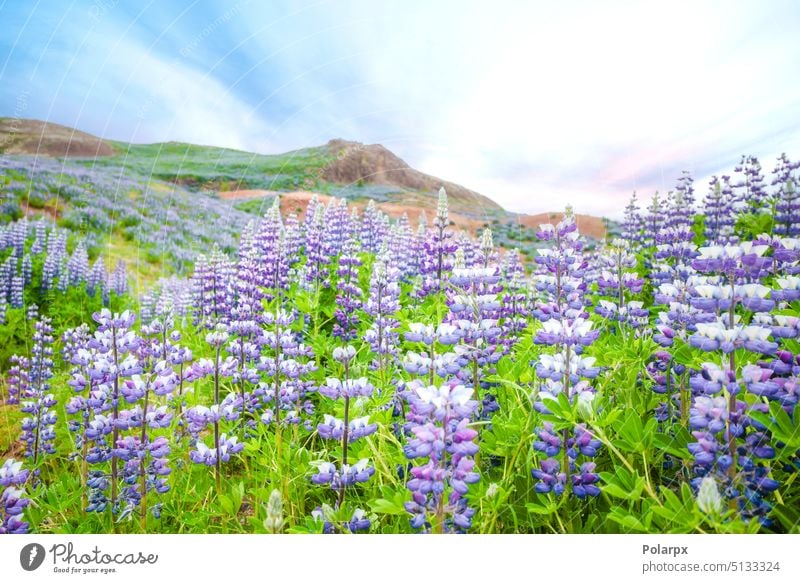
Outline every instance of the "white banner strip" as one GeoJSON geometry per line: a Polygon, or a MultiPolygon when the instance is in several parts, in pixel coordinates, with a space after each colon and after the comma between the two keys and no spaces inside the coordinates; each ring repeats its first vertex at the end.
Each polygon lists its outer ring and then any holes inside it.
{"type": "Polygon", "coordinates": [[[259,581],[318,581],[326,583],[341,581],[456,581],[460,575],[464,581],[498,581],[500,577],[533,582],[556,576],[558,581],[576,581],[585,576],[595,581],[702,581],[707,582],[752,581],[760,583],[800,580],[799,538],[794,535],[460,535],[438,536],[414,535],[308,535],[304,536],[236,535],[63,535],[0,536],[0,580],[10,582],[91,579],[116,582],[169,581],[252,581],[255,574],[259,581]]]}

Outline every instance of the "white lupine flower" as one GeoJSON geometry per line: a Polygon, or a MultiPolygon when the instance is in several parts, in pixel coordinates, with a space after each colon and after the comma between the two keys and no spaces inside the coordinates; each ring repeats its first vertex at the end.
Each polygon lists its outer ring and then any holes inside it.
{"type": "Polygon", "coordinates": [[[267,531],[274,534],[280,532],[283,525],[283,505],[280,491],[277,489],[273,489],[270,495],[267,505],[267,516],[264,521],[264,525],[267,531]]]}
{"type": "Polygon", "coordinates": [[[723,508],[723,500],[716,483],[715,479],[711,476],[707,475],[701,481],[697,496],[697,504],[701,511],[708,515],[717,515],[721,513],[723,508]]]}
{"type": "Polygon", "coordinates": [[[786,290],[796,290],[800,288],[800,276],[788,276],[784,277],[780,277],[776,280],[780,288],[786,290]]]}

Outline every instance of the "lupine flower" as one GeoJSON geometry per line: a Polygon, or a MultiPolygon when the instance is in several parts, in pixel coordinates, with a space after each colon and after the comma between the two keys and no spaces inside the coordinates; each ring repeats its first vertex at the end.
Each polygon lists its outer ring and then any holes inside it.
{"type": "Polygon", "coordinates": [[[21,401],[21,411],[30,415],[22,420],[23,438],[26,445],[26,456],[31,457],[35,466],[40,455],[54,453],[56,413],[54,409],[56,401],[50,390],[49,382],[53,375],[53,354],[52,345],[53,341],[51,321],[44,316],[36,321],[28,377],[28,391],[21,401]]]}
{"type": "Polygon", "coordinates": [[[22,462],[17,462],[12,458],[6,460],[0,468],[0,534],[27,534],[30,525],[22,520],[24,510],[31,501],[25,497],[25,492],[16,486],[23,486],[28,481],[29,471],[22,468],[22,462]]]}
{"type": "Polygon", "coordinates": [[[278,489],[273,489],[269,497],[267,505],[267,516],[264,521],[264,526],[267,532],[275,534],[280,532],[284,523],[283,512],[283,507],[281,494],[278,489]]]}
{"type": "Polygon", "coordinates": [[[8,371],[8,395],[7,404],[18,404],[21,398],[26,398],[29,394],[30,388],[30,365],[29,361],[26,357],[13,354],[9,361],[11,365],[8,371]]]}
{"type": "Polygon", "coordinates": [[[0,534],[28,534],[29,524],[20,519],[25,509],[31,501],[25,497],[25,493],[21,490],[12,486],[5,487],[0,495],[0,534]]]}
{"type": "Polygon", "coordinates": [[[705,199],[704,215],[705,219],[705,235],[708,242],[714,244],[736,243],[738,239],[734,234],[735,215],[734,204],[735,200],[729,177],[723,175],[721,179],[716,176],[712,176],[709,186],[709,192],[705,199]]]}
{"type": "MultiPolygon", "coordinates": [[[[471,384],[477,392],[481,389],[481,369],[495,365],[504,352],[500,341],[502,330],[499,324],[501,313],[501,304],[498,294],[502,291],[500,271],[495,265],[491,265],[494,249],[491,230],[485,229],[477,253],[477,262],[471,267],[467,267],[463,249],[459,248],[456,252],[455,266],[450,277],[452,287],[448,288],[447,299],[450,313],[445,320],[454,326],[462,342],[455,349],[462,361],[462,369],[456,373],[460,381],[471,384]]],[[[488,394],[484,396],[485,406],[483,412],[487,414],[496,409],[495,399],[488,394]]]]}
{"type": "Polygon", "coordinates": [[[530,299],[527,286],[525,269],[521,263],[518,250],[512,249],[506,254],[501,270],[505,283],[500,314],[502,318],[501,325],[504,337],[502,341],[507,350],[518,341],[519,337],[528,324],[529,309],[530,299]]]}
{"type": "Polygon", "coordinates": [[[77,392],[89,388],[89,399],[82,401],[72,401],[70,411],[84,411],[84,438],[95,443],[84,453],[89,464],[102,464],[111,459],[110,477],[98,470],[89,473],[95,477],[86,482],[90,489],[88,510],[103,511],[108,505],[104,489],[111,486],[111,512],[120,512],[122,499],[132,500],[130,488],[118,496],[120,483],[127,477],[124,466],[121,471],[114,449],[120,438],[120,431],[145,422],[140,415],[125,413],[120,407],[124,398],[121,391],[126,379],[142,373],[143,369],[136,355],[141,340],[132,329],[137,315],[129,311],[114,314],[106,308],[92,316],[98,327],[94,335],[86,344],[87,352],[79,352],[73,362],[84,367],[84,373],[74,373],[71,385],[77,392]],[[103,486],[101,491],[93,486],[103,486]]]}
{"type": "Polygon", "coordinates": [[[359,324],[358,310],[362,307],[362,291],[358,283],[358,269],[361,264],[358,254],[358,248],[357,241],[351,237],[345,244],[339,257],[337,272],[337,293],[335,317],[337,321],[334,325],[333,334],[346,342],[352,340],[356,334],[356,329],[359,324]]]}
{"type": "MultiPolygon", "coordinates": [[[[301,342],[297,334],[291,328],[292,323],[296,320],[297,314],[280,310],[276,312],[265,312],[261,318],[263,328],[259,341],[262,352],[255,368],[270,377],[270,383],[261,383],[253,395],[259,394],[263,401],[263,406],[269,408],[260,416],[263,424],[276,424],[280,432],[280,424],[297,424],[301,422],[300,411],[310,415],[313,411],[313,403],[307,399],[308,395],[316,389],[315,384],[303,379],[316,370],[313,350],[301,342]]],[[[307,420],[306,427],[310,430],[310,424],[307,420]]]]}
{"type": "Polygon", "coordinates": [[[779,158],[773,172],[774,177],[771,184],[778,188],[775,197],[775,220],[774,233],[787,237],[795,237],[800,236],[800,194],[800,182],[797,171],[800,166],[800,162],[791,162],[784,152],[779,158]]]}
{"type": "Polygon", "coordinates": [[[640,214],[640,210],[635,191],[631,197],[629,204],[625,208],[622,237],[634,248],[638,247],[642,240],[642,235],[643,221],[640,214]]]}
{"type": "Polygon", "coordinates": [[[723,485],[725,496],[734,502],[744,520],[755,518],[763,524],[770,524],[768,495],[779,486],[771,476],[768,461],[776,456],[765,429],[750,418],[749,411],[765,411],[765,404],[757,402],[749,406],[743,398],[745,391],[766,399],[782,400],[781,379],[774,378],[775,369],[751,364],[737,366],[737,351],[745,350],[765,356],[778,356],[779,343],[772,339],[774,330],[776,340],[781,342],[788,320],[777,321],[768,313],[782,297],[773,298],[771,290],[760,281],[774,270],[777,263],[767,251],[782,246],[780,242],[766,238],[737,245],[724,245],[702,248],[692,266],[707,274],[708,284],[697,285],[693,305],[717,316],[713,321],[695,324],[695,333],[688,338],[690,345],[708,353],[720,353],[722,365],[710,362],[704,364],[700,373],[691,378],[690,384],[696,397],[690,412],[689,423],[696,441],[688,446],[695,459],[696,487],[701,487],[701,479],[712,476],[723,485]],[[748,325],[741,324],[742,317],[739,311],[755,312],[748,325]]]}
{"type": "Polygon", "coordinates": [[[389,358],[396,355],[399,336],[397,329],[400,325],[394,315],[400,310],[400,289],[398,281],[400,274],[400,270],[389,263],[388,253],[382,252],[376,258],[373,268],[369,296],[364,306],[364,311],[374,319],[364,337],[377,357],[373,365],[384,375],[388,366],[389,358]]]}
{"type": "Polygon", "coordinates": [[[198,257],[194,276],[195,304],[203,325],[212,330],[217,323],[227,323],[230,307],[230,301],[229,284],[232,279],[234,271],[233,265],[222,253],[215,245],[209,258],[198,257]]]}
{"type": "Polygon", "coordinates": [[[321,462],[317,467],[317,473],[310,479],[317,485],[328,484],[338,492],[338,507],[341,508],[344,500],[346,488],[357,483],[366,482],[374,472],[374,468],[370,467],[368,458],[362,459],[354,465],[348,463],[348,450],[352,443],[375,432],[378,425],[370,424],[368,416],[351,419],[351,399],[370,396],[375,388],[363,377],[355,379],[350,378],[350,368],[356,353],[354,347],[348,346],[334,348],[333,355],[334,359],[341,363],[343,368],[343,379],[328,378],[325,384],[318,389],[320,394],[334,400],[344,400],[344,417],[340,419],[330,415],[325,415],[324,420],[317,428],[318,434],[324,439],[336,439],[341,441],[342,456],[340,465],[329,462],[321,462]]]}
{"type": "Polygon", "coordinates": [[[328,264],[330,259],[326,249],[323,244],[323,233],[326,226],[324,208],[319,202],[315,194],[306,210],[305,235],[305,245],[306,263],[304,264],[303,279],[305,287],[313,291],[317,291],[323,287],[329,287],[330,283],[328,277],[328,264]]]}
{"type": "Polygon", "coordinates": [[[214,360],[202,359],[193,364],[190,378],[193,382],[207,376],[213,377],[214,401],[212,407],[196,406],[187,410],[185,415],[189,422],[189,431],[195,435],[205,427],[209,425],[213,426],[213,447],[209,447],[198,437],[195,444],[195,449],[190,452],[190,458],[195,463],[214,466],[217,491],[221,486],[221,463],[229,461],[230,456],[240,452],[244,446],[235,436],[229,437],[226,433],[220,434],[220,420],[235,420],[239,415],[238,409],[244,405],[237,401],[236,393],[229,393],[223,401],[221,397],[221,377],[230,375],[237,365],[232,358],[222,361],[221,356],[222,348],[230,337],[227,327],[219,322],[214,330],[206,335],[206,341],[214,350],[214,360]]]}
{"type": "Polygon", "coordinates": [[[422,286],[418,292],[423,296],[442,291],[447,274],[453,267],[452,255],[457,247],[452,241],[452,233],[447,230],[449,224],[448,203],[446,191],[443,187],[439,190],[436,216],[433,222],[433,227],[427,234],[427,238],[424,243],[424,253],[420,267],[420,273],[423,277],[422,286]]]}
{"type": "Polygon", "coordinates": [[[712,476],[705,476],[701,481],[698,490],[697,499],[697,504],[701,511],[708,515],[717,516],[722,512],[723,506],[723,500],[721,496],[715,480],[712,476]]]}
{"type": "Polygon", "coordinates": [[[733,184],[734,200],[745,207],[749,212],[758,213],[769,203],[764,183],[764,177],[762,173],[761,166],[757,158],[753,156],[742,156],[740,163],[734,169],[734,175],[737,179],[733,184]]]}
{"type": "Polygon", "coordinates": [[[435,528],[440,532],[447,530],[467,530],[470,526],[474,510],[468,507],[464,497],[469,485],[478,481],[479,475],[475,472],[473,456],[479,451],[476,442],[477,432],[468,425],[469,419],[476,411],[478,403],[471,399],[474,389],[453,383],[438,386],[426,385],[418,381],[410,383],[408,395],[410,431],[413,436],[403,449],[409,459],[427,459],[426,463],[412,467],[407,487],[412,491],[412,501],[406,503],[406,509],[412,514],[411,525],[415,528],[430,528],[435,517],[435,528]]]}
{"type": "MultiPolygon", "coordinates": [[[[580,356],[584,349],[598,337],[599,330],[594,329],[585,309],[585,271],[588,264],[582,254],[582,243],[579,237],[574,217],[569,210],[558,225],[540,225],[539,238],[553,243],[553,249],[540,249],[537,261],[541,267],[535,278],[537,291],[541,294],[533,313],[543,324],[534,337],[534,343],[555,348],[555,353],[543,353],[536,365],[537,375],[546,380],[539,389],[540,401],[534,407],[548,414],[547,401],[562,393],[571,401],[584,402],[583,409],[590,410],[585,403],[593,399],[593,388],[581,378],[595,378],[600,371],[594,366],[594,359],[580,356]]],[[[575,426],[572,437],[566,429],[560,436],[552,433],[550,424],[546,424],[538,430],[541,441],[534,443],[534,448],[548,456],[531,474],[538,480],[537,491],[559,495],[568,491],[580,498],[599,495],[600,489],[593,485],[599,478],[591,471],[595,465],[589,461],[577,466],[578,455],[593,457],[600,445],[582,425],[575,426]],[[561,462],[555,456],[562,456],[561,462]]],[[[616,276],[609,275],[603,280],[609,288],[619,291],[624,282],[620,271],[631,262],[624,253],[624,244],[619,243],[619,253],[612,260],[616,268],[616,276]],[[616,288],[612,284],[612,277],[616,277],[616,288]]]]}

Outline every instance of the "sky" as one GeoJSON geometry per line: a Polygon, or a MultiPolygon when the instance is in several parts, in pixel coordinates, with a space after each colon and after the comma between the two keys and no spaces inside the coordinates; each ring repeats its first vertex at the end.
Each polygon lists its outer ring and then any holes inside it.
{"type": "Polygon", "coordinates": [[[111,139],[144,143],[172,140],[228,147],[269,154],[321,144],[334,137],[384,145],[418,169],[479,191],[515,212],[557,211],[570,203],[577,211],[617,218],[634,189],[641,199],[672,189],[682,170],[691,171],[701,195],[711,174],[730,172],[742,154],[757,155],[768,172],[781,152],[800,157],[800,4],[794,0],[630,2],[565,1],[559,2],[368,0],[224,1],[0,0],[0,116],[46,119],[111,139]]]}

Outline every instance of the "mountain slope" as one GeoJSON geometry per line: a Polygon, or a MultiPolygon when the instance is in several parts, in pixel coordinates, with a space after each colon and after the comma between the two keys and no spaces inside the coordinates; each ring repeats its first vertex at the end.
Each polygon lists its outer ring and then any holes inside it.
{"type": "Polygon", "coordinates": [[[36,120],[9,118],[0,118],[0,154],[25,154],[55,157],[84,157],[111,156],[116,153],[112,145],[108,142],[92,135],[54,123],[36,120]]]}
{"type": "Polygon", "coordinates": [[[335,161],[324,168],[323,176],[333,182],[352,184],[362,182],[397,186],[407,190],[427,192],[437,192],[440,187],[444,186],[452,200],[478,206],[485,209],[502,210],[501,206],[487,197],[464,187],[423,173],[412,168],[404,161],[380,144],[366,145],[361,143],[336,139],[328,142],[327,147],[335,157],[335,161]]]}
{"type": "MultiPolygon", "coordinates": [[[[436,208],[438,189],[443,185],[447,191],[450,205],[450,217],[456,226],[476,234],[488,225],[494,230],[498,241],[530,251],[536,243],[532,233],[539,222],[548,222],[559,213],[532,216],[508,212],[490,198],[457,184],[428,175],[414,169],[384,146],[334,139],[325,144],[275,155],[265,155],[231,149],[174,142],[147,144],[135,144],[105,140],[55,124],[32,120],[0,119],[0,153],[74,158],[74,163],[92,172],[99,171],[105,176],[134,176],[145,184],[152,181],[174,185],[178,189],[223,199],[228,205],[252,213],[263,213],[274,194],[281,194],[283,205],[302,212],[311,193],[347,199],[356,207],[363,208],[371,198],[381,210],[394,218],[406,214],[414,224],[424,211],[430,220],[436,208]]],[[[605,237],[606,227],[602,219],[587,216],[579,222],[580,232],[597,239],[605,237]]]]}

